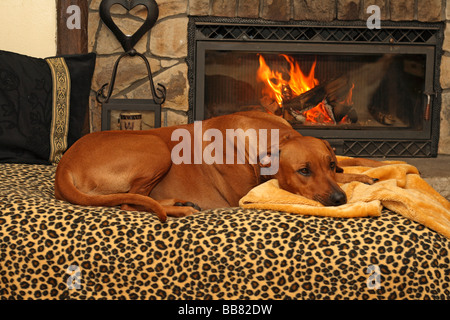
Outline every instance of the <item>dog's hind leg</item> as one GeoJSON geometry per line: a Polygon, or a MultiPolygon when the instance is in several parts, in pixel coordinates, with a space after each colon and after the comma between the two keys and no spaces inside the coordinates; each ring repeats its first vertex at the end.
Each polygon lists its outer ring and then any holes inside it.
{"type": "MultiPolygon", "coordinates": [[[[182,217],[190,215],[198,212],[202,209],[197,205],[190,202],[177,199],[166,199],[164,200],[156,200],[162,207],[167,215],[173,217],[182,217]]],[[[146,211],[145,207],[134,205],[126,204],[122,204],[120,208],[125,211],[146,211]]],[[[137,193],[136,191],[131,193],[137,193]]]]}
{"type": "Polygon", "coordinates": [[[191,202],[178,199],[165,199],[163,200],[158,200],[158,202],[162,205],[166,212],[168,216],[177,217],[182,217],[201,211],[201,208],[197,205],[191,202]]]}

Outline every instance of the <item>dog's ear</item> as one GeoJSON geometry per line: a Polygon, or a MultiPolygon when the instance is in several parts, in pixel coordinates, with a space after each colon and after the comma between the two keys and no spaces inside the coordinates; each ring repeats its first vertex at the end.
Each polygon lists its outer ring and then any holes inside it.
{"type": "Polygon", "coordinates": [[[330,152],[333,157],[336,157],[336,149],[332,147],[330,143],[327,140],[321,139],[327,148],[330,152]]]}
{"type": "Polygon", "coordinates": [[[335,155],[335,149],[331,147],[330,143],[327,140],[321,139],[329,151],[334,155],[335,155]]]}
{"type": "Polygon", "coordinates": [[[287,133],[285,134],[281,136],[280,135],[279,142],[279,146],[280,152],[281,150],[287,142],[288,143],[292,138],[293,140],[293,135],[292,137],[291,133],[287,133]]]}
{"type": "MultiPolygon", "coordinates": [[[[334,158],[337,163],[337,161],[335,153],[335,149],[331,147],[330,143],[326,140],[323,140],[322,138],[322,140],[334,158]]],[[[343,168],[342,168],[337,165],[336,166],[336,173],[342,173],[344,172],[343,168]]]]}

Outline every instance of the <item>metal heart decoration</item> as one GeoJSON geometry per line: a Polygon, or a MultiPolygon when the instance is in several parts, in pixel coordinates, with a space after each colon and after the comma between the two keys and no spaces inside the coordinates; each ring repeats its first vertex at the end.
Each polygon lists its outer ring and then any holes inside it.
{"type": "Polygon", "coordinates": [[[142,36],[152,28],[158,18],[159,12],[158,6],[154,0],[103,0],[100,5],[100,16],[105,25],[110,29],[121,44],[125,51],[127,52],[133,49],[136,44],[142,37],[142,36]],[[147,9],[147,16],[141,27],[132,35],[126,35],[120,30],[112,19],[110,9],[114,4],[118,4],[129,11],[139,5],[144,5],[147,9]]]}

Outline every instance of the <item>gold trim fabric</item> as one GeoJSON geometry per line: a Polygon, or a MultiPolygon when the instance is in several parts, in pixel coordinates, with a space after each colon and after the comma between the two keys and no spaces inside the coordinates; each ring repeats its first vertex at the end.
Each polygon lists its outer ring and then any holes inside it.
{"type": "Polygon", "coordinates": [[[71,88],[70,75],[69,71],[64,59],[60,57],[55,57],[46,59],[51,71],[53,83],[53,98],[52,119],[50,133],[50,150],[49,161],[53,164],[57,164],[67,148],[68,144],[67,140],[69,128],[70,102],[70,92],[71,88]]]}

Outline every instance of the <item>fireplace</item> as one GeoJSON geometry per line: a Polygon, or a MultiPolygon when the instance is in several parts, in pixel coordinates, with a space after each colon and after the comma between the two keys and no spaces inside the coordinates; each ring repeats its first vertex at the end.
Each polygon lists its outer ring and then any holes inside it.
{"type": "Polygon", "coordinates": [[[192,121],[244,110],[260,110],[285,117],[299,133],[329,140],[340,155],[372,157],[431,157],[437,155],[439,135],[440,90],[439,81],[440,50],[443,34],[442,24],[416,23],[385,23],[381,29],[368,29],[363,22],[315,24],[301,23],[277,24],[255,19],[219,19],[191,17],[189,25],[189,43],[188,64],[191,72],[190,117],[192,121]]]}

